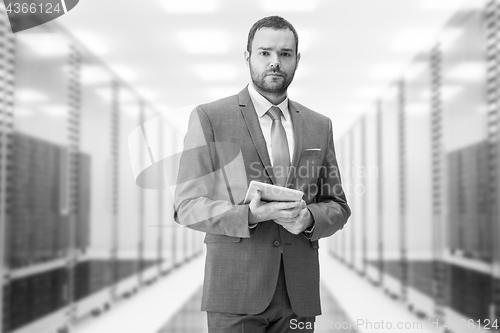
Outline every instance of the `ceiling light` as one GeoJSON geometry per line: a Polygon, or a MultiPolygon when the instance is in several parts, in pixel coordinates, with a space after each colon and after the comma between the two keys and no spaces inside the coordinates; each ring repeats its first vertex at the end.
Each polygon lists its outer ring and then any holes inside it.
{"type": "Polygon", "coordinates": [[[448,79],[458,80],[463,81],[472,81],[485,80],[486,75],[486,71],[485,64],[481,62],[474,62],[465,62],[458,65],[451,69],[446,77],[448,79]]]}
{"type": "Polygon", "coordinates": [[[120,78],[129,83],[136,80],[138,76],[137,71],[132,68],[132,67],[125,65],[110,65],[111,68],[114,73],[120,78]]]}
{"type": "Polygon", "coordinates": [[[126,89],[121,89],[119,95],[120,104],[122,105],[127,104],[133,104],[138,105],[139,101],[139,99],[135,93],[134,94],[131,90],[124,88],[126,89]]]}
{"type": "Polygon", "coordinates": [[[218,7],[218,2],[215,0],[164,0],[160,2],[162,6],[167,13],[175,14],[188,13],[213,13],[217,11],[218,7]]]}
{"type": "Polygon", "coordinates": [[[418,62],[420,63],[415,63],[413,64],[404,71],[404,78],[409,81],[415,80],[417,78],[430,66],[428,63],[418,62]]]}
{"type": "Polygon", "coordinates": [[[81,83],[84,85],[90,85],[108,83],[111,81],[111,75],[103,67],[95,65],[84,65],[81,69],[81,83]]]}
{"type": "Polygon", "coordinates": [[[195,65],[193,69],[195,73],[199,78],[204,81],[231,81],[237,78],[238,72],[237,68],[233,65],[227,64],[198,64],[200,65],[195,65]]]}
{"type": "Polygon", "coordinates": [[[15,96],[18,101],[23,104],[28,103],[35,103],[46,102],[48,99],[47,95],[44,94],[36,90],[28,88],[24,88],[26,89],[17,89],[15,93],[15,96]]]}
{"type": "Polygon", "coordinates": [[[485,4],[483,0],[465,0],[467,1],[461,0],[423,0],[421,8],[430,11],[440,11],[455,12],[459,10],[463,11],[472,10],[482,10],[485,4]]]}
{"type": "Polygon", "coordinates": [[[369,86],[371,87],[366,87],[359,90],[357,94],[356,93],[357,98],[366,100],[367,99],[375,99],[381,96],[381,87],[379,86],[369,86]]]}
{"type": "Polygon", "coordinates": [[[485,1],[483,0],[470,0],[466,1],[464,6],[462,6],[461,10],[475,10],[482,11],[485,7],[485,1]]]}
{"type": "Polygon", "coordinates": [[[68,107],[63,105],[43,105],[45,106],[40,106],[39,109],[43,112],[49,115],[54,116],[60,117],[65,116],[69,114],[68,109],[68,107]]]}
{"type": "Polygon", "coordinates": [[[444,51],[448,50],[457,40],[461,35],[463,33],[463,29],[457,28],[447,28],[445,29],[439,33],[438,38],[441,50],[444,51]]]}
{"type": "Polygon", "coordinates": [[[109,44],[104,41],[101,35],[97,35],[94,33],[84,31],[80,31],[72,32],[77,40],[95,55],[101,56],[109,53],[109,44]]]}
{"type": "Polygon", "coordinates": [[[382,97],[383,99],[389,102],[392,102],[397,101],[398,97],[399,99],[399,85],[395,84],[393,84],[389,86],[383,91],[382,97]]]}
{"type": "MultiPolygon", "coordinates": [[[[449,86],[443,86],[440,91],[440,96],[442,101],[446,101],[449,100],[462,91],[463,88],[459,86],[453,86],[447,85],[449,86]]],[[[431,100],[432,98],[432,93],[428,91],[426,91],[421,93],[421,98],[425,100],[431,100]]]]}
{"type": "Polygon", "coordinates": [[[69,43],[67,39],[62,36],[58,34],[52,33],[31,33],[19,33],[17,36],[17,40],[25,45],[30,48],[33,53],[38,55],[42,57],[56,57],[67,56],[69,53],[69,43]]]}
{"type": "Polygon", "coordinates": [[[16,106],[15,109],[14,113],[16,117],[26,117],[33,116],[34,114],[34,113],[31,109],[27,108],[20,107],[16,106]]]}
{"type": "Polygon", "coordinates": [[[383,81],[395,79],[397,76],[401,75],[402,70],[402,66],[400,64],[392,63],[389,63],[385,64],[381,64],[372,69],[370,73],[370,78],[377,80],[385,80],[383,81]]]}
{"type": "MultiPolygon", "coordinates": [[[[167,115],[170,110],[175,110],[175,108],[170,105],[169,105],[165,103],[158,103],[157,107],[161,114],[165,115],[166,113],[167,115]]],[[[196,106],[196,105],[187,111],[190,113],[196,106]]]]}
{"type": "Polygon", "coordinates": [[[112,87],[103,87],[101,88],[95,89],[95,93],[104,100],[104,101],[109,103],[112,102],[113,98],[113,92],[111,88],[112,87]]]}
{"type": "MultiPolygon", "coordinates": [[[[126,87],[118,90],[118,101],[119,105],[130,104],[135,103],[139,103],[140,98],[126,87]]],[[[113,90],[110,86],[100,87],[101,88],[94,89],[95,93],[105,101],[109,103],[113,102],[113,90]]]]}
{"type": "Polygon", "coordinates": [[[215,87],[210,87],[206,88],[205,92],[208,97],[212,100],[220,99],[229,96],[236,94],[239,90],[239,89],[234,86],[213,86],[215,87]]]}
{"type": "Polygon", "coordinates": [[[419,29],[409,29],[401,32],[397,34],[392,44],[391,49],[396,52],[407,53],[414,53],[420,51],[430,44],[434,39],[436,33],[433,29],[425,28],[421,28],[419,29]]]}
{"type": "Polygon", "coordinates": [[[454,11],[460,9],[461,5],[464,1],[465,0],[424,0],[421,7],[422,9],[430,11],[454,11]]]}
{"type": "Polygon", "coordinates": [[[225,31],[213,30],[212,31],[204,29],[205,30],[200,30],[182,31],[178,32],[176,36],[179,42],[186,52],[190,54],[221,54],[229,52],[230,39],[229,36],[225,31]]]}
{"type": "Polygon", "coordinates": [[[135,117],[137,120],[140,116],[140,109],[139,104],[125,103],[127,104],[120,104],[120,112],[125,114],[129,116],[130,117],[135,117]]]}
{"type": "Polygon", "coordinates": [[[417,115],[430,114],[431,111],[430,104],[422,103],[410,103],[412,104],[407,104],[405,107],[405,112],[410,115],[417,115]]]}
{"type": "Polygon", "coordinates": [[[271,1],[267,0],[261,0],[260,3],[261,6],[264,11],[281,12],[311,12],[317,9],[319,2],[318,0],[310,0],[306,1],[300,0],[275,0],[271,1]]]}
{"type": "Polygon", "coordinates": [[[481,114],[488,114],[488,106],[486,105],[479,105],[478,107],[477,105],[476,111],[481,114]]]}
{"type": "Polygon", "coordinates": [[[463,90],[463,87],[457,86],[445,86],[441,88],[441,97],[443,101],[447,101],[450,100],[463,90]]]}
{"type": "Polygon", "coordinates": [[[342,112],[349,113],[364,113],[372,111],[374,109],[374,105],[371,103],[358,103],[360,104],[355,104],[347,105],[341,108],[342,112]]]}
{"type": "Polygon", "coordinates": [[[161,95],[155,90],[148,88],[137,88],[137,91],[140,96],[147,102],[151,102],[159,99],[161,95]]]}

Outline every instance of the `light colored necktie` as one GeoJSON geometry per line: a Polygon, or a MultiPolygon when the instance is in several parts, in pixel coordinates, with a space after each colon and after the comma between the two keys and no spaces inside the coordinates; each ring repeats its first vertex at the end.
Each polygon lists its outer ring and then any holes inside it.
{"type": "Polygon", "coordinates": [[[284,186],[286,185],[286,181],[290,164],[290,157],[288,143],[285,130],[281,121],[281,110],[277,107],[272,106],[267,112],[273,121],[271,129],[271,141],[273,166],[273,170],[277,185],[284,186]]]}

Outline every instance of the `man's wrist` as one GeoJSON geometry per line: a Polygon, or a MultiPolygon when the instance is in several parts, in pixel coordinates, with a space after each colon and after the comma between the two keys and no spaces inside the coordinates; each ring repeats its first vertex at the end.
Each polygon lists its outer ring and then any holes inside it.
{"type": "Polygon", "coordinates": [[[250,229],[254,229],[258,224],[259,223],[256,219],[250,208],[248,210],[248,226],[250,229]]]}
{"type": "Polygon", "coordinates": [[[310,225],[310,226],[303,231],[304,233],[309,234],[313,232],[314,230],[315,225],[314,222],[310,225]]]}
{"type": "Polygon", "coordinates": [[[315,225],[315,221],[313,216],[311,212],[308,209],[310,218],[309,226],[303,231],[303,234],[307,237],[305,238],[311,239],[314,229],[315,225]]]}

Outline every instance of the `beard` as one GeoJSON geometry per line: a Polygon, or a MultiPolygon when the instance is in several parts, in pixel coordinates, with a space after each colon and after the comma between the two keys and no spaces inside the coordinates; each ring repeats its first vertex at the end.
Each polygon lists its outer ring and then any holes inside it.
{"type": "Polygon", "coordinates": [[[266,94],[279,95],[286,93],[288,87],[293,80],[295,72],[295,68],[290,74],[285,72],[280,69],[275,71],[273,70],[268,70],[262,73],[257,72],[249,63],[251,77],[252,81],[257,88],[266,94]],[[283,78],[281,80],[278,76],[276,81],[267,79],[269,74],[275,74],[279,75],[283,78]]]}

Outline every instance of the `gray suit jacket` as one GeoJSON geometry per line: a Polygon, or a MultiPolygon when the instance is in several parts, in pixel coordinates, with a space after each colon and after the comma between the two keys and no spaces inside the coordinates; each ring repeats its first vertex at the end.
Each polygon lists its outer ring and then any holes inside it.
{"type": "Polygon", "coordinates": [[[261,222],[254,230],[248,227],[248,205],[241,204],[251,179],[272,184],[275,179],[261,128],[246,87],[237,95],[199,106],[192,112],[181,158],[176,193],[174,201],[176,222],[193,229],[206,232],[205,240],[207,251],[202,306],[202,310],[246,314],[256,314],[265,310],[272,299],[277,280],[282,249],[287,289],[294,312],[300,316],[320,315],[318,244],[318,239],[332,235],[343,227],[351,213],[343,191],[334,148],[331,120],[293,101],[288,102],[293,126],[295,145],[292,167],[287,182],[287,187],[302,190],[309,209],[316,221],[311,240],[301,234],[295,236],[273,221],[261,222]]]}

